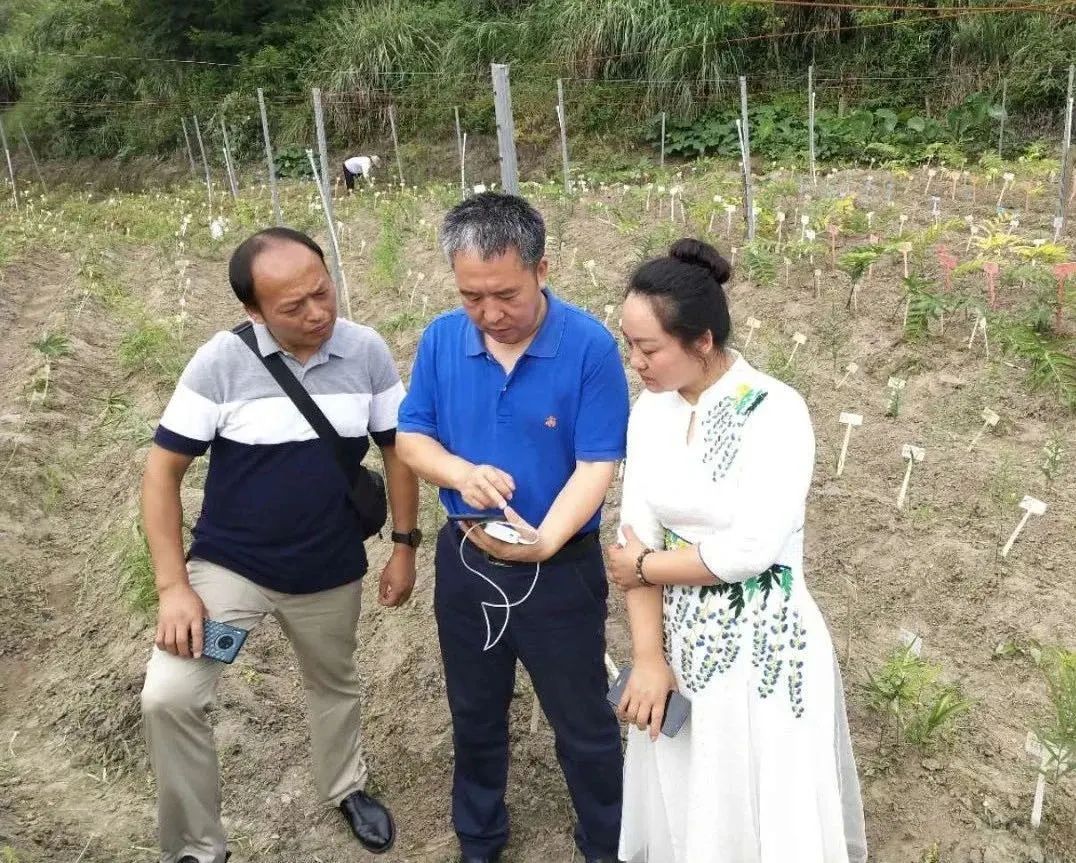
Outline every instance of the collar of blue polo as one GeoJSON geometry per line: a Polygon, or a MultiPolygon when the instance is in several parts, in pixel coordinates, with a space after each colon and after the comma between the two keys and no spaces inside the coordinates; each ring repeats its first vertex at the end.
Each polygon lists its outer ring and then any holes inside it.
{"type": "MultiPolygon", "coordinates": [[[[564,305],[548,287],[541,288],[547,303],[546,315],[537,333],[528,348],[524,351],[524,355],[548,358],[557,357],[565,326],[565,312],[564,305]]],[[[479,328],[470,323],[466,336],[466,356],[477,356],[486,352],[483,335],[479,328]]]]}
{"type": "MultiPolygon", "coordinates": [[[[252,322],[259,350],[263,357],[267,357],[275,353],[281,353],[288,354],[274,337],[266,325],[255,322],[252,322]]],[[[320,357],[326,355],[331,355],[342,358],[348,356],[348,350],[341,337],[339,327],[334,325],[333,331],[328,340],[320,346],[314,357],[320,357]]]]}

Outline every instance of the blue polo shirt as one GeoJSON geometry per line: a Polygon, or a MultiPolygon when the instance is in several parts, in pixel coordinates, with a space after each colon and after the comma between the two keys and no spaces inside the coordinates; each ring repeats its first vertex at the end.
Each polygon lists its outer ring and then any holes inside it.
{"type": "MultiPolygon", "coordinates": [[[[490,464],[512,475],[517,488],[510,504],[530,525],[539,525],[579,462],[617,461],[624,457],[629,403],[628,387],[617,344],[609,331],[593,317],[544,290],[549,308],[538,332],[509,375],[487,351],[481,333],[461,308],[441,315],[426,328],[419,345],[408,392],[399,410],[398,431],[424,434],[439,441],[450,452],[475,464],[490,464]]],[[[456,490],[441,489],[440,499],[450,516],[473,512],[456,490]]],[[[582,529],[582,533],[598,529],[600,507],[582,529]]]]}

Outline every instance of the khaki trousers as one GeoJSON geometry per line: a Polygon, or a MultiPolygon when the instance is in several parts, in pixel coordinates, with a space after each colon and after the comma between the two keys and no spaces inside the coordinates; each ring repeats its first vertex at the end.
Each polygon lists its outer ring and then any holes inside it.
{"type": "MultiPolygon", "coordinates": [[[[361,594],[360,581],[313,594],[286,594],[266,589],[220,566],[194,558],[187,564],[191,586],[201,596],[208,618],[252,630],[269,613],[275,617],[294,649],[303,677],[310,718],[313,767],[316,786],[325,803],[335,805],[353,792],[364,789],[367,773],[360,746],[359,679],[354,658],[361,594]]],[[[142,713],[150,760],[157,780],[159,837],[162,863],[175,863],[186,854],[203,863],[224,863],[226,839],[220,816],[221,800],[218,760],[207,710],[215,699],[217,683],[226,665],[206,658],[196,659],[175,656],[154,647],[142,694],[142,713]]]]}

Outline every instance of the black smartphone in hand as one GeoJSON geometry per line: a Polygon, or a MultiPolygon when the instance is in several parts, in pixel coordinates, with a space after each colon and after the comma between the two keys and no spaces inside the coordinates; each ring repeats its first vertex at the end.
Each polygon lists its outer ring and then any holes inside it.
{"type": "Polygon", "coordinates": [[[204,636],[202,656],[229,664],[234,661],[247,636],[248,631],[217,621],[205,619],[203,623],[204,636]]]}
{"type": "MultiPolygon", "coordinates": [[[[661,733],[668,737],[675,737],[682,727],[690,714],[690,701],[676,690],[670,690],[666,700],[665,711],[661,728],[661,733]]],[[[607,699],[614,709],[618,708],[631,672],[631,666],[625,666],[620,672],[616,680],[612,685],[607,695],[607,699]]]]}

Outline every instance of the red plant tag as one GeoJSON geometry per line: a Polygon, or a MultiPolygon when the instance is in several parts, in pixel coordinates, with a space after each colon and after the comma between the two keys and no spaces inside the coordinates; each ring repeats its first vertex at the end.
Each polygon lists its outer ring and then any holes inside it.
{"type": "Polygon", "coordinates": [[[947,290],[952,288],[952,274],[958,263],[956,256],[945,246],[938,246],[936,249],[936,254],[939,265],[943,272],[944,283],[947,290]]]}
{"type": "Polygon", "coordinates": [[[990,309],[994,310],[997,308],[996,279],[1000,269],[998,263],[991,261],[987,261],[982,265],[983,270],[987,277],[990,309]]]}

